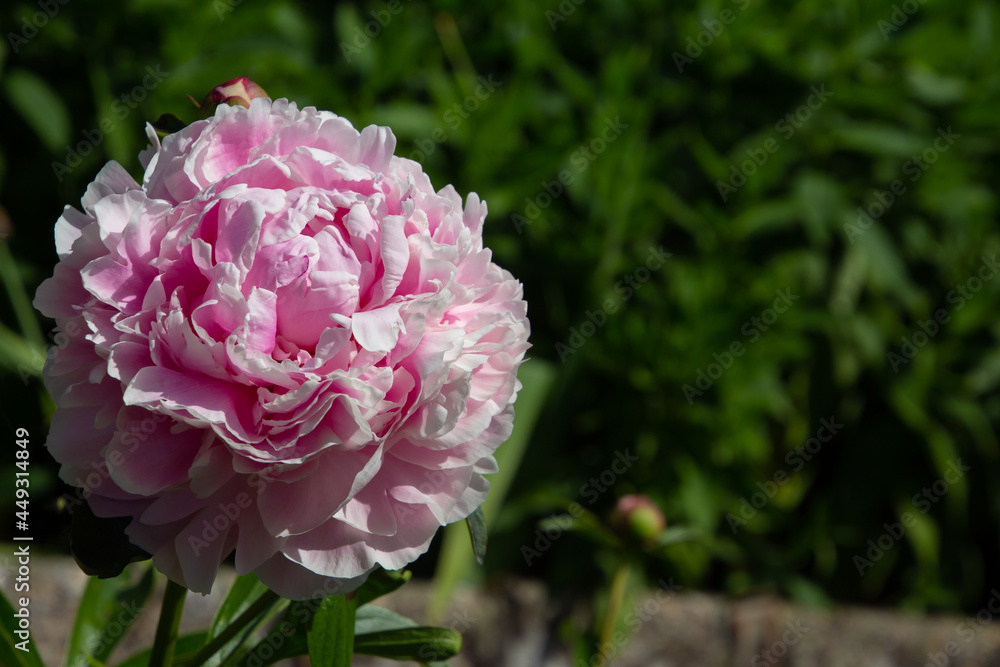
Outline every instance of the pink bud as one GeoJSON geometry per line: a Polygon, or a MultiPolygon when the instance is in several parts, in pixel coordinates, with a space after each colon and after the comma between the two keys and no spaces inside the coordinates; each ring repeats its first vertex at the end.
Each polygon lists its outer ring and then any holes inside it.
{"type": "Polygon", "coordinates": [[[201,106],[206,113],[213,113],[216,107],[222,104],[237,105],[249,108],[251,99],[268,96],[265,90],[247,77],[240,77],[223,83],[215,87],[205,98],[201,106]]]}
{"type": "Polygon", "coordinates": [[[618,501],[612,516],[612,523],[620,533],[647,542],[654,540],[666,527],[666,521],[659,507],[647,496],[639,494],[622,496],[618,501]]]}

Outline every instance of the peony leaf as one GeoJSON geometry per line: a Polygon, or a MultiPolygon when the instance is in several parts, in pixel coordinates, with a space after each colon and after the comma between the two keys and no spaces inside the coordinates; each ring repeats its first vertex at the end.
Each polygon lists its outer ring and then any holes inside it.
{"type": "MultiPolygon", "coordinates": [[[[278,627],[286,627],[280,633],[271,635],[261,641],[242,655],[240,664],[246,664],[242,659],[251,656],[253,660],[263,666],[306,655],[310,652],[307,646],[306,631],[314,614],[319,612],[315,607],[318,601],[309,600],[291,603],[278,627]],[[267,657],[258,653],[266,644],[266,652],[261,650],[267,657]]],[[[419,627],[414,621],[388,609],[368,604],[356,609],[354,628],[354,643],[358,646],[358,637],[375,633],[406,629],[411,629],[419,627]]],[[[429,653],[421,660],[433,660],[436,653],[429,653]]],[[[367,638],[361,645],[367,645],[367,638]]],[[[354,653],[360,652],[355,648],[354,653]]]]}
{"type": "Polygon", "coordinates": [[[385,570],[378,565],[365,582],[357,591],[358,600],[357,605],[361,607],[380,597],[398,589],[410,580],[412,573],[407,570],[385,570]]]}
{"type": "Polygon", "coordinates": [[[421,662],[445,660],[456,655],[461,650],[461,636],[457,631],[447,628],[418,626],[363,634],[356,637],[354,647],[355,653],[399,660],[416,660],[421,662]]]}
{"type": "Polygon", "coordinates": [[[124,573],[118,577],[111,579],[90,578],[78,608],[66,656],[66,665],[78,664],[78,658],[106,661],[114,649],[140,615],[153,590],[154,570],[150,565],[137,583],[130,586],[128,573],[124,573]],[[114,633],[108,632],[112,622],[117,626],[114,633]]]}
{"type": "MultiPolygon", "coordinates": [[[[180,636],[175,643],[175,656],[181,656],[195,652],[206,642],[207,634],[202,632],[180,636]]],[[[131,656],[123,662],[119,663],[116,667],[147,667],[150,661],[152,648],[141,651],[131,656]]],[[[182,658],[177,658],[179,663],[182,658]]]]}
{"type": "Polygon", "coordinates": [[[412,627],[417,627],[417,623],[408,618],[388,609],[374,605],[366,605],[357,609],[354,630],[356,636],[376,632],[412,627]]]}
{"type": "Polygon", "coordinates": [[[307,637],[308,650],[311,663],[314,667],[351,667],[354,645],[354,628],[357,598],[355,594],[329,596],[324,599],[314,615],[307,637]]]}
{"type": "Polygon", "coordinates": [[[149,559],[151,555],[132,544],[124,532],[130,521],[130,518],[100,518],[95,516],[87,503],[81,503],[72,514],[71,531],[71,551],[78,564],[86,574],[104,579],[118,577],[127,565],[133,562],[149,559]]]}
{"type": "Polygon", "coordinates": [[[485,558],[488,538],[485,517],[481,506],[476,508],[472,514],[467,517],[466,522],[468,527],[473,550],[476,560],[479,565],[483,565],[485,558]]]}
{"type": "Polygon", "coordinates": [[[0,591],[0,664],[7,665],[11,667],[44,667],[36,648],[33,640],[28,641],[26,652],[16,648],[17,644],[24,640],[15,633],[19,630],[19,621],[11,604],[0,591]]]}
{"type": "MultiPolygon", "coordinates": [[[[213,621],[206,639],[206,644],[217,637],[235,620],[242,614],[259,598],[269,590],[253,573],[237,577],[237,578],[219,609],[213,621]]],[[[208,666],[213,667],[222,664],[225,655],[230,653],[246,638],[238,635],[204,663],[208,666]]]]}
{"type": "Polygon", "coordinates": [[[224,603],[225,609],[220,609],[220,613],[213,625],[204,645],[194,654],[180,657],[173,664],[178,667],[196,667],[233,665],[240,661],[249,652],[244,644],[255,632],[258,627],[285,611],[288,602],[263,585],[257,586],[254,580],[242,577],[233,585],[237,590],[234,596],[232,591],[224,603]]]}

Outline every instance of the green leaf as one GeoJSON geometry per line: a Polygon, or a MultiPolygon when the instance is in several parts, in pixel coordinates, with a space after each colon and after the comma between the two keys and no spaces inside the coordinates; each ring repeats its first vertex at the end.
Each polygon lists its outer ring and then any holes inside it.
{"type": "Polygon", "coordinates": [[[176,115],[171,113],[161,114],[161,116],[151,124],[158,136],[162,138],[168,135],[180,131],[188,125],[176,115]]]}
{"type": "MultiPolygon", "coordinates": [[[[224,631],[226,627],[244,612],[262,595],[269,590],[254,574],[247,574],[237,578],[219,609],[206,636],[206,644],[224,631]]],[[[214,667],[222,664],[226,656],[233,652],[246,637],[243,635],[238,635],[204,663],[206,667],[214,667]]]]}
{"type": "Polygon", "coordinates": [[[46,357],[45,347],[33,344],[0,323],[0,368],[20,376],[21,380],[26,384],[29,378],[41,375],[46,357]]]}
{"type": "Polygon", "coordinates": [[[488,538],[485,518],[481,505],[466,519],[472,546],[475,557],[478,564],[483,565],[485,558],[488,538]]]}
{"type": "Polygon", "coordinates": [[[129,585],[129,576],[127,572],[113,579],[90,578],[78,608],[66,656],[66,665],[75,665],[78,658],[92,658],[105,662],[115,647],[125,636],[140,615],[153,590],[154,578],[154,569],[148,566],[139,581],[133,585],[129,585]],[[115,633],[108,633],[112,622],[116,625],[115,633]]]}
{"type": "Polygon", "coordinates": [[[307,600],[303,601],[294,601],[289,604],[277,627],[287,629],[280,632],[280,640],[273,632],[268,637],[279,642],[269,641],[267,637],[244,651],[244,655],[254,655],[255,661],[260,661],[261,665],[270,665],[283,660],[291,659],[308,654],[307,635],[313,615],[319,608],[321,600],[307,600]],[[265,644],[270,644],[267,659],[256,652],[265,644]]]}
{"type": "Polygon", "coordinates": [[[354,649],[356,653],[400,660],[416,660],[421,662],[445,660],[456,655],[461,650],[461,636],[457,631],[446,628],[417,626],[416,627],[368,633],[355,637],[354,649]]]}
{"type": "MultiPolygon", "coordinates": [[[[44,667],[35,647],[34,641],[30,640],[25,651],[16,648],[16,644],[24,640],[15,633],[19,630],[18,619],[11,604],[0,591],[0,664],[12,667],[44,667]]],[[[23,607],[28,610],[30,614],[30,607],[23,607]]],[[[39,619],[33,619],[36,623],[39,619]]],[[[29,614],[28,619],[32,620],[29,614]]]]}
{"type": "Polygon", "coordinates": [[[621,542],[616,534],[603,523],[595,514],[584,508],[580,507],[573,511],[578,515],[575,517],[565,514],[550,517],[539,521],[539,528],[543,531],[563,532],[562,531],[578,533],[598,544],[617,548],[621,546],[621,542]]]}
{"type": "Polygon", "coordinates": [[[5,75],[4,90],[9,101],[52,153],[58,153],[66,149],[70,139],[70,121],[66,107],[59,95],[42,79],[29,71],[18,69],[12,69],[5,75]]]}
{"type": "Polygon", "coordinates": [[[934,140],[933,136],[928,138],[906,131],[888,123],[878,123],[874,122],[862,123],[858,122],[835,129],[833,134],[839,141],[841,147],[875,155],[882,155],[905,158],[920,152],[934,140]]]}
{"type": "Polygon", "coordinates": [[[134,562],[148,559],[152,556],[131,543],[124,532],[130,521],[128,517],[112,518],[100,518],[95,516],[87,503],[80,503],[72,514],[71,531],[71,550],[77,563],[86,574],[104,579],[118,577],[127,565],[134,562]]]}
{"type": "MultiPolygon", "coordinates": [[[[243,655],[253,654],[262,667],[308,654],[306,632],[318,601],[310,601],[293,602],[289,607],[280,626],[286,623],[291,624],[291,630],[280,634],[280,639],[274,634],[270,640],[264,640],[243,655]],[[270,644],[266,659],[257,653],[257,648],[266,643],[270,644]]],[[[412,630],[420,627],[412,620],[388,609],[369,604],[356,609],[354,628],[354,641],[356,647],[359,636],[364,635],[370,638],[389,632],[408,629],[412,630]]],[[[442,652],[426,649],[416,658],[425,662],[435,660],[442,652]]],[[[362,642],[361,647],[368,646],[372,643],[367,639],[362,642]]],[[[454,643],[449,639],[449,648],[454,643]]],[[[420,644],[415,650],[420,653],[420,644]]],[[[354,653],[360,653],[355,647],[354,653]]]]}
{"type": "Polygon", "coordinates": [[[656,539],[656,546],[663,547],[679,543],[697,540],[703,535],[697,531],[686,527],[674,527],[666,529],[659,534],[656,539]]]}
{"type": "Polygon", "coordinates": [[[356,636],[368,633],[412,627],[417,627],[417,623],[408,618],[388,609],[374,605],[366,605],[357,609],[354,630],[356,636]]]}
{"type": "Polygon", "coordinates": [[[369,576],[365,582],[357,591],[357,606],[360,607],[380,597],[398,589],[410,580],[412,573],[406,570],[388,571],[378,566],[369,576]]]}
{"type": "MultiPolygon", "coordinates": [[[[202,632],[180,636],[177,640],[175,647],[175,656],[182,656],[186,654],[192,654],[202,647],[206,641],[208,633],[202,632]]],[[[151,648],[142,651],[131,656],[123,662],[119,663],[116,667],[148,667],[151,656],[151,648]]]]}
{"type": "Polygon", "coordinates": [[[354,644],[354,627],[356,612],[357,595],[352,594],[330,596],[324,599],[314,616],[307,638],[309,656],[313,667],[350,667],[352,660],[354,644]]]}

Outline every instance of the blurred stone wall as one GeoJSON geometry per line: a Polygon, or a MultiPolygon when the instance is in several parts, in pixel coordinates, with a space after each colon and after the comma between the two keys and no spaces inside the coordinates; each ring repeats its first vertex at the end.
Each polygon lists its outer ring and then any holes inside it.
{"type": "MultiPolygon", "coordinates": [[[[463,632],[464,652],[449,663],[454,667],[703,667],[984,667],[1000,665],[1000,624],[992,624],[995,613],[987,608],[969,616],[924,617],[863,608],[811,609],[764,597],[733,600],[691,592],[650,591],[625,606],[623,629],[603,654],[611,660],[575,665],[558,638],[558,627],[565,622],[585,623],[587,611],[548,600],[543,584],[519,579],[481,591],[466,589],[459,591],[450,610],[439,623],[463,632]]],[[[87,579],[70,559],[33,557],[31,601],[33,634],[47,666],[61,664],[75,609],[87,579]]],[[[235,574],[226,569],[211,596],[188,595],[181,632],[207,627],[235,574]]],[[[413,582],[378,603],[423,622],[428,622],[425,611],[430,588],[426,582],[413,582]]],[[[117,649],[111,664],[152,643],[159,605],[158,597],[152,601],[129,637],[117,649]]],[[[355,664],[364,667],[400,665],[392,661],[357,657],[355,664]]],[[[9,581],[0,581],[9,596],[12,588],[9,581]]],[[[1000,591],[994,605],[1000,611],[1000,591]]]]}

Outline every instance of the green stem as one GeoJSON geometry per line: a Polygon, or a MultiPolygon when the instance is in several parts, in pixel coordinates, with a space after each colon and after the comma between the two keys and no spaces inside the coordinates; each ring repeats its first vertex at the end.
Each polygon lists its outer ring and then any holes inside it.
{"type": "Polygon", "coordinates": [[[175,645],[178,636],[184,601],[187,591],[185,587],[168,580],[164,595],[150,660],[149,667],[167,667],[172,664],[175,645]]]}
{"type": "Polygon", "coordinates": [[[626,561],[621,564],[616,571],[613,578],[607,607],[601,629],[599,646],[604,646],[611,643],[623,603],[631,565],[626,561]]]}
{"type": "Polygon", "coordinates": [[[186,665],[201,665],[227,644],[242,630],[259,616],[267,611],[281,597],[269,590],[263,594],[238,617],[228,625],[214,638],[194,655],[184,657],[179,664],[186,665]]]}

